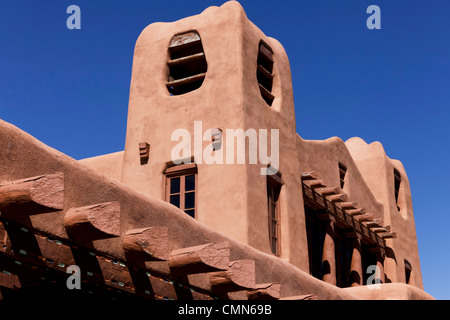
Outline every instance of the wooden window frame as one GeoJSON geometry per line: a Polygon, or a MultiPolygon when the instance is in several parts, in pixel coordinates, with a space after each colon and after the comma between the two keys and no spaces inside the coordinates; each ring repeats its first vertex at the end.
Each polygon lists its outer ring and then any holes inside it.
{"type": "Polygon", "coordinates": [[[173,195],[180,195],[180,205],[178,208],[195,219],[197,218],[198,202],[197,203],[198,183],[198,179],[197,168],[195,164],[182,164],[167,168],[164,173],[165,175],[165,201],[170,203],[170,197],[173,195]],[[194,190],[185,191],[185,178],[190,175],[194,175],[195,182],[194,185],[194,190]],[[185,197],[186,193],[194,193],[194,207],[185,209],[185,197]],[[171,193],[170,186],[171,188],[171,180],[175,178],[180,178],[180,188],[179,192],[175,193],[171,193]],[[194,210],[194,214],[193,216],[186,212],[188,210],[194,210]]]}
{"type": "Polygon", "coordinates": [[[279,172],[276,175],[267,175],[267,193],[268,209],[267,213],[268,222],[269,242],[270,250],[274,255],[279,257],[281,254],[280,216],[280,199],[281,189],[284,183],[279,172]],[[271,209],[273,204],[275,211],[272,215],[271,209]],[[275,239],[275,246],[272,244],[275,239]],[[276,196],[276,200],[272,199],[276,196]],[[275,223],[275,228],[272,227],[275,223]]]}
{"type": "Polygon", "coordinates": [[[262,40],[260,40],[258,48],[257,65],[257,70],[256,74],[261,95],[267,104],[271,107],[275,98],[272,92],[273,91],[274,69],[274,53],[271,47],[266,43],[262,40]]]}

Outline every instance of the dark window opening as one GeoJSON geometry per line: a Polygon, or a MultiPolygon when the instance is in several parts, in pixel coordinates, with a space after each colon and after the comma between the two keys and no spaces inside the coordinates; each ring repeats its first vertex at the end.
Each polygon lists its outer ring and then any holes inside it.
{"type": "Polygon", "coordinates": [[[196,208],[196,190],[197,170],[195,165],[189,165],[186,164],[182,165],[171,167],[166,170],[166,201],[179,208],[192,217],[195,218],[196,208]]]}
{"type": "Polygon", "coordinates": [[[271,106],[275,97],[272,95],[273,79],[273,68],[274,62],[272,49],[267,45],[261,41],[259,45],[259,49],[257,61],[257,78],[260,91],[263,98],[269,106],[271,106]]]}
{"type": "Polygon", "coordinates": [[[398,205],[398,200],[400,187],[401,181],[401,176],[398,170],[394,169],[394,178],[395,196],[395,200],[397,205],[397,209],[400,210],[400,208],[398,205]]]}
{"type": "Polygon", "coordinates": [[[342,288],[349,287],[351,283],[351,270],[352,246],[352,239],[344,236],[343,230],[339,228],[335,228],[335,239],[334,237],[335,245],[336,274],[336,285],[342,288]]]}
{"type": "Polygon", "coordinates": [[[340,185],[341,190],[344,186],[344,183],[345,177],[347,170],[346,166],[341,163],[339,163],[339,168],[340,184],[340,185]]]}
{"type": "Polygon", "coordinates": [[[408,260],[405,259],[404,261],[405,269],[405,282],[406,284],[410,284],[411,277],[412,267],[408,260]]]}
{"type": "Polygon", "coordinates": [[[189,32],[184,34],[174,36],[171,41],[169,47],[169,51],[170,59],[167,63],[169,68],[169,77],[166,85],[171,95],[180,95],[200,88],[206,75],[207,65],[200,36],[197,32],[189,32]]]}
{"type": "Polygon", "coordinates": [[[279,196],[282,184],[272,177],[268,176],[267,184],[268,206],[268,216],[269,238],[271,251],[274,255],[279,256],[280,254],[280,240],[279,211],[279,196]]]}
{"type": "Polygon", "coordinates": [[[322,255],[323,247],[325,236],[325,227],[324,223],[317,218],[317,211],[311,209],[305,206],[306,229],[307,231],[308,253],[310,274],[318,279],[322,279],[322,255]]]}
{"type": "Polygon", "coordinates": [[[377,257],[376,253],[371,251],[371,247],[368,245],[363,243],[361,246],[362,269],[363,279],[363,285],[366,285],[369,279],[369,277],[373,276],[374,272],[368,272],[369,265],[370,266],[376,266],[377,264],[377,257]]]}

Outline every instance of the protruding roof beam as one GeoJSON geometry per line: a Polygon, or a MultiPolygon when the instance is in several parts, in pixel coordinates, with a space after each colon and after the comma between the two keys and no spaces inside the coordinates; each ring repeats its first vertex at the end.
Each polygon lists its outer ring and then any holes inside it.
{"type": "Polygon", "coordinates": [[[238,291],[255,288],[255,261],[247,259],[245,260],[239,260],[231,262],[228,270],[224,271],[213,272],[209,274],[210,282],[212,287],[215,292],[229,292],[238,291]]]}
{"type": "MultiPolygon", "coordinates": [[[[32,207],[45,208],[52,210],[62,210],[64,206],[64,181],[62,172],[61,173],[43,175],[9,182],[4,182],[0,184],[0,210],[4,210],[12,207],[15,209],[21,206],[27,205],[32,207]]],[[[35,213],[31,210],[27,212],[30,214],[35,213]]]]}
{"type": "Polygon", "coordinates": [[[226,270],[229,268],[230,256],[230,242],[221,242],[219,243],[211,243],[192,247],[173,250],[170,254],[169,261],[169,265],[171,272],[177,275],[184,275],[217,271],[226,270]]]}
{"type": "Polygon", "coordinates": [[[301,175],[301,179],[304,180],[316,180],[318,176],[316,172],[314,171],[310,172],[302,172],[301,175]]]}
{"type": "Polygon", "coordinates": [[[123,246],[125,253],[126,253],[133,257],[140,257],[146,260],[152,259],[161,260],[169,260],[168,227],[162,226],[154,226],[151,227],[129,230],[123,235],[123,246]]]}
{"type": "Polygon", "coordinates": [[[69,209],[66,213],[64,219],[65,226],[71,237],[75,237],[78,240],[90,240],[114,237],[120,237],[120,204],[117,202],[107,202],[88,206],[69,209]]]}

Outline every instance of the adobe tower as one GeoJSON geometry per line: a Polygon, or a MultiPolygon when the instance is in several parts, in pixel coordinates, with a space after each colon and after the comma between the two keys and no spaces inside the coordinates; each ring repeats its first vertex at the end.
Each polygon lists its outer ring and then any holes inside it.
{"type": "Polygon", "coordinates": [[[148,196],[169,202],[202,224],[267,254],[278,257],[319,279],[334,285],[364,292],[363,285],[369,284],[374,271],[376,283],[402,282],[423,289],[409,183],[405,170],[399,161],[388,159],[379,141],[369,144],[356,137],[345,142],[336,137],[321,141],[306,141],[297,134],[290,67],[286,52],[278,41],[265,35],[250,21],[239,3],[232,1],[217,7],[210,7],[200,14],[170,23],[153,23],[143,30],[136,43],[133,63],[125,151],[79,161],[148,196]],[[261,175],[263,161],[259,156],[256,164],[249,159],[262,145],[252,143],[251,135],[266,130],[269,150],[277,153],[278,159],[272,158],[270,164],[277,174],[261,175]],[[239,162],[239,144],[246,142],[244,163],[239,162]],[[204,150],[224,161],[205,162],[204,150]],[[225,134],[229,129],[242,130],[243,135],[230,136],[225,134]],[[234,150],[232,164],[225,161],[229,150],[234,150]],[[213,136],[206,134],[207,129],[213,129],[213,136]],[[173,152],[181,144],[184,149],[173,152]]]}

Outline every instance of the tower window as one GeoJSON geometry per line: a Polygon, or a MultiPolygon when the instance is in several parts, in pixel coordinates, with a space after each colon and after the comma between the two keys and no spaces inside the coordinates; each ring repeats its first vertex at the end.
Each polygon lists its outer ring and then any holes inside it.
{"type": "Polygon", "coordinates": [[[344,182],[347,169],[346,166],[341,163],[339,163],[339,168],[340,184],[340,185],[341,190],[344,186],[344,182]]]}
{"type": "Polygon", "coordinates": [[[195,219],[196,213],[197,167],[194,165],[185,164],[168,168],[165,173],[166,177],[166,201],[179,208],[195,219]]]}
{"type": "Polygon", "coordinates": [[[259,45],[259,49],[257,61],[257,78],[260,91],[263,98],[270,107],[273,103],[274,97],[272,94],[273,78],[273,64],[274,66],[273,52],[271,48],[263,42],[261,41],[259,45]]]}
{"type": "Polygon", "coordinates": [[[171,41],[169,47],[169,53],[170,59],[167,64],[169,68],[169,77],[166,83],[167,89],[173,95],[180,95],[198,89],[202,84],[206,75],[207,69],[207,64],[200,36],[197,32],[190,32],[174,36],[171,41]]]}
{"type": "Polygon", "coordinates": [[[395,200],[397,205],[397,209],[400,210],[400,208],[398,205],[398,200],[400,187],[401,181],[401,176],[398,170],[394,169],[394,178],[395,196],[395,200]]]}
{"type": "Polygon", "coordinates": [[[405,282],[406,284],[410,284],[411,278],[412,267],[409,261],[405,259],[404,261],[405,269],[405,282]]]}
{"type": "Polygon", "coordinates": [[[279,173],[273,176],[269,175],[267,179],[268,210],[268,216],[269,236],[271,252],[278,257],[280,254],[280,222],[279,197],[281,189],[283,183],[279,173]]]}

